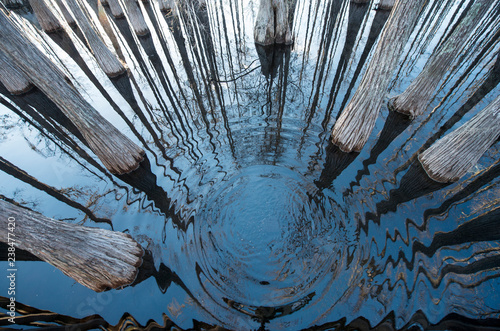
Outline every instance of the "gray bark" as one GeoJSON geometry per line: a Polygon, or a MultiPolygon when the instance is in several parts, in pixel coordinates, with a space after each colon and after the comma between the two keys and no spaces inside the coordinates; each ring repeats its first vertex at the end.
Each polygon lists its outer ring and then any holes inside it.
{"type": "Polygon", "coordinates": [[[288,14],[289,16],[288,4],[286,0],[261,0],[254,30],[254,35],[255,43],[261,45],[285,44],[288,45],[293,43],[292,37],[290,29],[288,14]]]}
{"type": "Polygon", "coordinates": [[[50,9],[49,6],[45,0],[28,0],[34,12],[42,29],[47,33],[54,32],[58,30],[63,29],[59,21],[54,14],[50,9]]]}
{"type": "Polygon", "coordinates": [[[33,86],[26,75],[21,71],[15,67],[7,56],[0,49],[0,81],[5,87],[9,92],[15,95],[23,94],[31,89],[33,86]]]}
{"type": "Polygon", "coordinates": [[[108,0],[107,3],[109,5],[112,15],[116,18],[120,18],[124,16],[124,12],[123,9],[119,3],[118,0],[108,0]]]}
{"type": "Polygon", "coordinates": [[[445,74],[450,68],[455,58],[460,54],[464,44],[481,19],[496,0],[477,0],[469,10],[465,16],[445,42],[435,50],[422,71],[403,93],[390,100],[390,109],[396,111],[415,117],[420,115],[425,111],[431,100],[437,87],[445,74]]]}
{"type": "Polygon", "coordinates": [[[111,77],[115,77],[125,72],[125,69],[123,65],[104,43],[101,38],[91,25],[87,17],[76,0],[66,0],[66,4],[73,14],[81,31],[83,32],[88,45],[92,51],[93,54],[100,66],[107,75],[111,77]]]}
{"type": "Polygon", "coordinates": [[[0,47],[10,59],[20,69],[24,72],[31,82],[47,95],[75,125],[81,133],[91,149],[95,153],[110,172],[116,174],[123,174],[135,170],[144,157],[144,151],[124,135],[103,117],[91,106],[85,100],[67,80],[63,73],[39,50],[25,37],[23,31],[14,26],[4,11],[0,9],[0,47]]]}
{"type": "Polygon", "coordinates": [[[71,14],[63,3],[62,0],[55,0],[55,1],[62,13],[64,18],[68,24],[69,25],[72,27],[76,26],[77,24],[74,17],[71,14]]]}
{"type": "Polygon", "coordinates": [[[332,131],[332,142],[345,152],[360,151],[368,139],[373,129],[394,71],[398,63],[399,58],[418,18],[420,12],[427,1],[423,0],[398,0],[390,15],[381,34],[377,47],[359,86],[353,97],[341,114],[332,131]]]}
{"type": "Polygon", "coordinates": [[[396,0],[380,0],[379,4],[378,5],[378,9],[384,10],[388,10],[392,9],[394,5],[396,0]]]}
{"type": "Polygon", "coordinates": [[[142,261],[143,251],[141,247],[130,235],[103,229],[86,227],[55,220],[5,201],[0,200],[0,241],[8,244],[13,243],[15,249],[22,249],[49,263],[79,283],[97,292],[103,291],[109,288],[116,288],[130,284],[135,280],[142,261]]]}
{"type": "Polygon", "coordinates": [[[145,21],[141,10],[138,4],[133,0],[123,0],[126,8],[127,14],[129,18],[131,24],[135,32],[139,36],[144,36],[149,33],[149,29],[145,21]]]}
{"type": "Polygon", "coordinates": [[[476,164],[479,159],[493,143],[497,140],[500,135],[500,95],[497,98],[470,120],[460,127],[442,138],[435,143],[428,149],[419,155],[419,159],[430,178],[438,182],[454,182],[466,174],[468,170],[476,164]]]}

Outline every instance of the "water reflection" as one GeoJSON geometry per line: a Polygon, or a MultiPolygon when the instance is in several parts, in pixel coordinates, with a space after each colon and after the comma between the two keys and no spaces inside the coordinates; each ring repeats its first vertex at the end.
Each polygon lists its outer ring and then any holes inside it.
{"type": "MultiPolygon", "coordinates": [[[[115,17],[109,4],[99,11],[95,1],[89,1],[95,25],[108,37],[119,59],[127,65],[127,73],[110,79],[99,68],[78,28],[38,35],[47,51],[68,71],[68,77],[91,104],[146,151],[147,156],[135,172],[114,177],[101,165],[75,127],[51,101],[36,88],[22,96],[13,96],[0,84],[2,197],[30,205],[50,216],[129,232],[148,251],[135,284],[111,293],[117,299],[93,315],[78,316],[78,304],[90,294],[79,291],[79,286],[65,284],[63,275],[52,275],[48,284],[54,296],[44,295],[43,287],[26,281],[26,294],[17,298],[25,318],[19,324],[32,325],[37,315],[54,326],[110,329],[127,326],[208,329],[219,325],[234,330],[269,330],[464,327],[490,326],[498,322],[498,298],[490,292],[499,285],[499,235],[496,225],[499,207],[498,142],[481,159],[477,167],[457,184],[443,185],[429,179],[417,160],[418,153],[483,108],[498,93],[499,16],[491,14],[465,50],[460,63],[449,73],[429,108],[433,110],[414,121],[384,108],[368,144],[360,153],[344,153],[330,143],[329,129],[354,92],[390,12],[377,9],[377,1],[357,3],[355,1],[293,1],[289,16],[294,37],[294,46],[259,46],[253,42],[253,25],[259,1],[175,1],[174,8],[167,12],[161,12],[157,1],[138,3],[150,31],[148,35],[137,35],[126,9],[126,16],[115,17]],[[71,300],[65,303],[55,300],[78,287],[71,300]]],[[[389,95],[398,95],[420,71],[432,49],[443,39],[472,1],[429,1],[400,61],[389,95]]],[[[27,262],[24,268],[36,274],[42,264],[27,262]]]]}

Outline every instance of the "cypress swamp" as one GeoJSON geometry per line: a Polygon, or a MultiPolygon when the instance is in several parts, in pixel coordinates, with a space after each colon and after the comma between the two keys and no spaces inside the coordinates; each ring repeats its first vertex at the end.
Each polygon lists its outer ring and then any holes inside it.
{"type": "Polygon", "coordinates": [[[492,0],[0,0],[0,270],[0,329],[97,330],[148,329],[189,330],[500,330],[500,1],[492,0]]]}

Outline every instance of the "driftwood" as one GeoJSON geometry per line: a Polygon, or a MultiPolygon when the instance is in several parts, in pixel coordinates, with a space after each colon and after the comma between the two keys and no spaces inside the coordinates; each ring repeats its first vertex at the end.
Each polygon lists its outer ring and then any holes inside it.
{"type": "Polygon", "coordinates": [[[469,169],[476,164],[479,159],[493,143],[497,140],[500,135],[500,95],[497,98],[470,120],[460,127],[442,138],[435,143],[428,149],[419,155],[419,159],[430,178],[436,181],[445,183],[457,181],[461,177],[466,174],[469,169]]]}
{"type": "Polygon", "coordinates": [[[415,117],[420,115],[424,112],[441,80],[445,74],[450,68],[455,58],[460,54],[465,42],[474,30],[478,23],[495,1],[496,0],[477,0],[457,26],[441,45],[435,50],[422,71],[403,93],[390,100],[390,109],[396,111],[415,117]]]}
{"type": "Polygon", "coordinates": [[[368,139],[373,129],[394,71],[398,63],[399,58],[421,11],[427,0],[399,0],[393,9],[380,37],[377,47],[359,86],[352,99],[342,112],[332,131],[332,142],[345,152],[360,151],[368,139]]]}
{"type": "Polygon", "coordinates": [[[276,44],[284,44],[288,45],[293,43],[292,37],[289,24],[288,13],[288,5],[286,0],[261,0],[254,30],[254,37],[255,43],[264,46],[276,44]]]}
{"type": "Polygon", "coordinates": [[[397,0],[380,0],[379,4],[378,5],[378,9],[383,10],[391,10],[395,4],[395,1],[397,0]]]}
{"type": "Polygon", "coordinates": [[[24,35],[23,31],[14,26],[4,11],[0,9],[0,49],[4,50],[6,55],[27,75],[32,82],[52,100],[75,125],[84,137],[90,148],[99,158],[107,169],[113,174],[122,174],[130,172],[137,168],[143,159],[144,151],[104,118],[81,96],[73,86],[68,83],[64,75],[44,54],[28,41],[24,35]]]}
{"type": "Polygon", "coordinates": [[[7,243],[14,243],[14,247],[27,251],[40,259],[49,263],[79,283],[97,292],[103,291],[109,288],[116,288],[133,283],[135,279],[142,261],[143,251],[141,247],[130,235],[103,229],[87,227],[55,220],[5,201],[0,200],[0,241],[7,243]]]}
{"type": "Polygon", "coordinates": [[[149,32],[149,28],[148,28],[141,10],[138,4],[133,0],[123,0],[130,22],[135,32],[139,36],[146,36],[149,32]]]}
{"type": "Polygon", "coordinates": [[[39,22],[41,27],[44,31],[48,33],[57,31],[62,29],[62,25],[50,8],[50,5],[44,0],[28,0],[39,22]]]}
{"type": "Polygon", "coordinates": [[[109,7],[113,16],[116,18],[120,18],[124,17],[124,13],[123,9],[119,3],[118,0],[107,0],[107,4],[109,7]]]}
{"type": "Polygon", "coordinates": [[[115,77],[123,74],[126,70],[122,64],[106,45],[104,43],[99,35],[91,25],[79,4],[78,5],[77,0],[66,0],[67,5],[73,14],[81,31],[83,32],[87,43],[93,54],[100,66],[107,75],[111,77],[115,77]]]}
{"type": "Polygon", "coordinates": [[[18,95],[23,94],[29,91],[33,86],[25,74],[14,66],[10,60],[0,49],[0,81],[11,94],[18,95]]]}

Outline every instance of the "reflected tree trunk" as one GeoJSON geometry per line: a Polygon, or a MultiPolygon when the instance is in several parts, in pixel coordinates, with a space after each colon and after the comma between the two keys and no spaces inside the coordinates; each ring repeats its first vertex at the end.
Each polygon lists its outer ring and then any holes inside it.
{"type": "Polygon", "coordinates": [[[396,111],[415,117],[420,115],[424,112],[441,80],[450,67],[456,57],[460,54],[465,42],[494,2],[493,0],[477,0],[450,35],[446,39],[434,52],[422,71],[418,76],[403,93],[390,100],[390,109],[396,111]]]}

